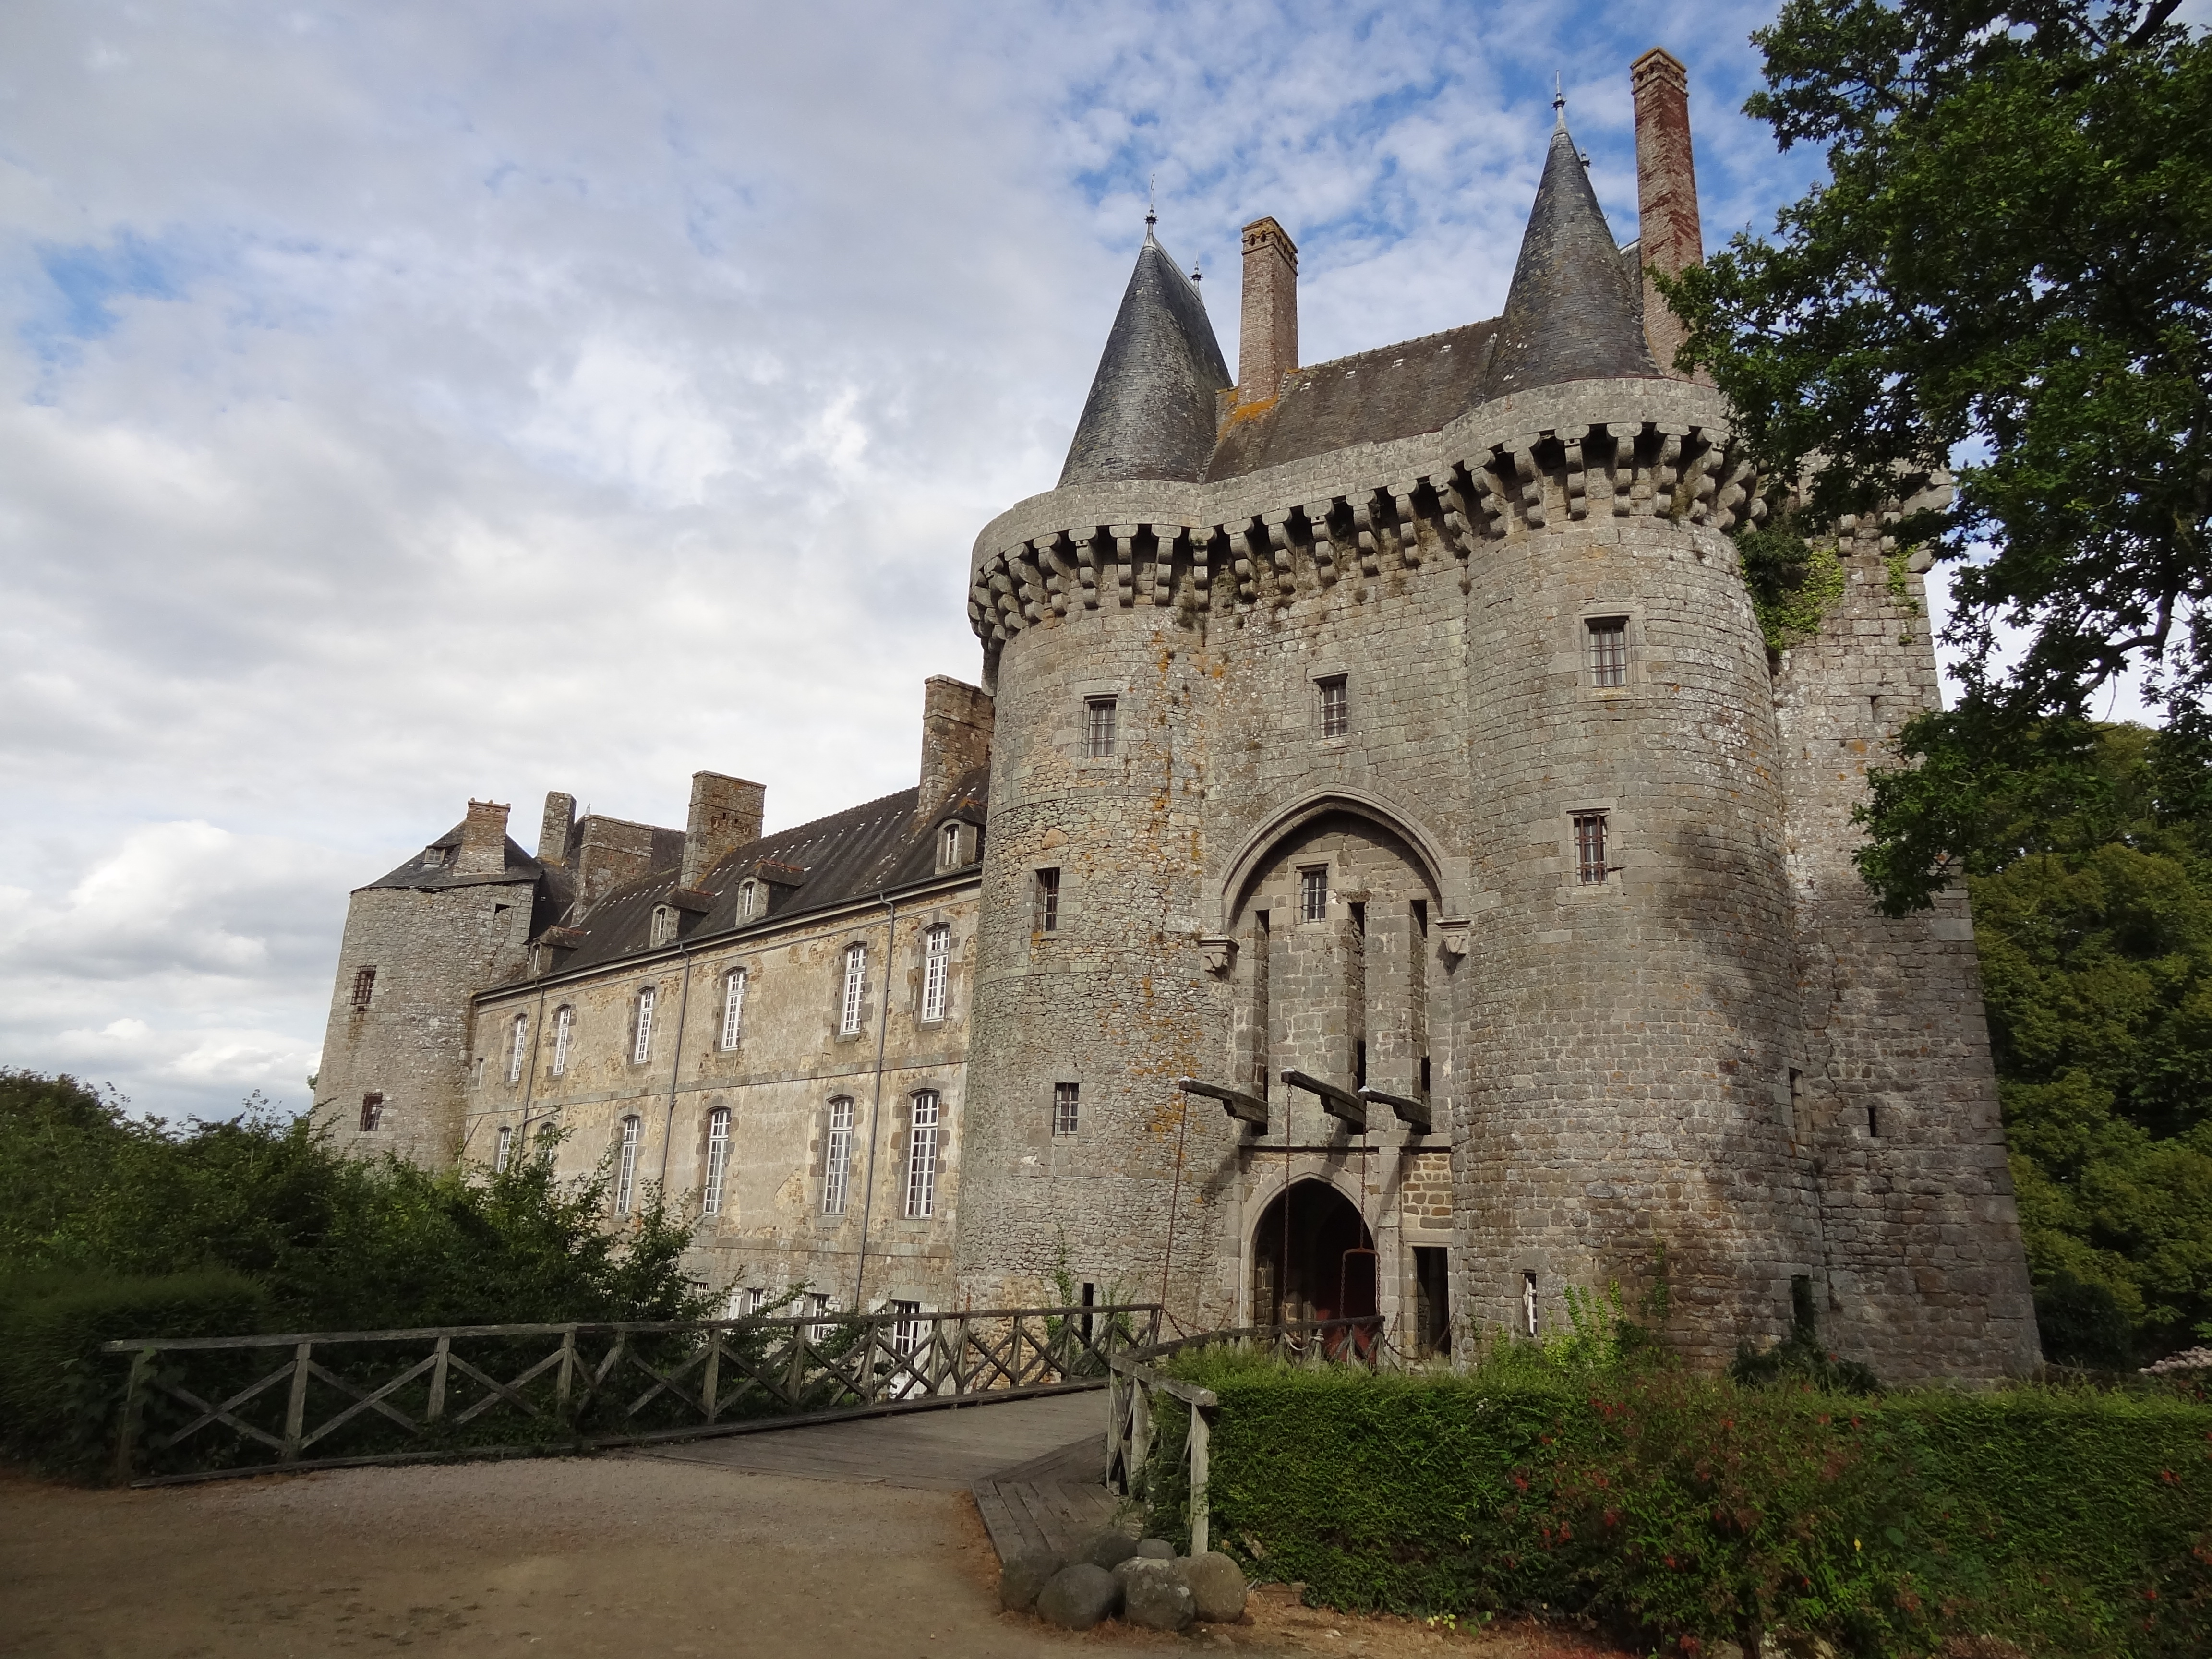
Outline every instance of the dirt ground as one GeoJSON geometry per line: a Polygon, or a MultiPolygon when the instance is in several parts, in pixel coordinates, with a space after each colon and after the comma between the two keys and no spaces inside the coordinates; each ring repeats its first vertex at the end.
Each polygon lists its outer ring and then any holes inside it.
{"type": "Polygon", "coordinates": [[[1463,1651],[1489,1659],[1609,1659],[1614,1651],[1549,1630],[1456,1633],[1304,1607],[1281,1586],[1257,1592],[1246,1623],[1178,1638],[1112,1627],[1075,1637],[996,1607],[996,1559],[968,1495],[751,1473],[628,1456],[336,1471],[142,1491],[84,1491],[0,1474],[0,1653],[19,1659],[177,1659],[188,1656],[318,1656],[410,1650],[480,1658],[684,1655],[1035,1656],[1089,1649],[1390,1656],[1463,1651]]]}

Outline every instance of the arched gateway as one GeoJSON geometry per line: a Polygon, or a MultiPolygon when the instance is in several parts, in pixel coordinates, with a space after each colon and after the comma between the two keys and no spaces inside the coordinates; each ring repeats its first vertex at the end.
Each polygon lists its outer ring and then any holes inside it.
{"type": "Polygon", "coordinates": [[[1251,1238],[1251,1316],[1261,1323],[1370,1317],[1378,1311],[1377,1256],[1372,1234],[1354,1203],[1324,1181],[1304,1179],[1294,1182],[1264,1208],[1251,1238]]]}

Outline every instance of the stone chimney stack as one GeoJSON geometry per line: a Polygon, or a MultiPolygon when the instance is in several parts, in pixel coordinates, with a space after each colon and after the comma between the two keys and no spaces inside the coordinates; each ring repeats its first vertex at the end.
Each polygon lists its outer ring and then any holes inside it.
{"type": "Polygon", "coordinates": [[[1297,254],[1294,242],[1274,218],[1266,216],[1247,224],[1243,232],[1243,268],[1237,402],[1269,402],[1279,397],[1282,376],[1298,368],[1297,303],[1297,254]]]}
{"type": "Polygon", "coordinates": [[[761,837],[764,811],[764,785],[703,770],[694,774],[678,886],[695,890],[708,872],[726,854],[761,837]]]}
{"type": "Polygon", "coordinates": [[[505,848],[509,805],[469,800],[455,871],[459,875],[502,875],[506,868],[505,848]]]}
{"type": "Polygon", "coordinates": [[[928,823],[951,798],[961,777],[969,770],[988,764],[994,720],[993,697],[978,688],[946,677],[933,677],[926,681],[922,747],[916,817],[918,825],[928,823]]]}
{"type": "Polygon", "coordinates": [[[1639,256],[1644,272],[1645,335],[1662,372],[1675,375],[1674,356],[1684,338],[1684,329],[1650,278],[1653,270],[1675,275],[1702,262],[1702,236],[1692,157],[1685,65],[1663,49],[1653,48],[1632,65],[1639,194],[1639,256]]]}
{"type": "Polygon", "coordinates": [[[567,862],[568,845],[574,831],[576,803],[574,795],[559,792],[549,792],[545,798],[536,856],[541,863],[562,866],[567,862]]]}

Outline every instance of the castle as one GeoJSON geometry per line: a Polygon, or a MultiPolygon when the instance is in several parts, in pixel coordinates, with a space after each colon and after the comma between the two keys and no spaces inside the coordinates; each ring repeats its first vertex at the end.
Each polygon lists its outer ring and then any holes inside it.
{"type": "Polygon", "coordinates": [[[1669,1285],[1669,1340],[1704,1366],[1787,1333],[1794,1292],[1814,1291],[1826,1340],[1892,1378],[2019,1375],[2039,1358],[1963,890],[1903,921],[1877,915],[1850,860],[1868,762],[1938,690],[1918,573],[1872,520],[1838,526],[1844,586],[1813,638],[1769,653],[1727,532],[1765,507],[1717,394],[1670,371],[1680,330],[1649,281],[1702,256],[1683,68],[1656,50],[1632,68],[1642,240],[1617,248],[1560,112],[1502,316],[1316,366],[1298,362],[1296,246],[1272,218],[1245,228],[1240,364],[1232,382],[1198,290],[1147,229],[1057,487],[1007,509],[975,540],[969,589],[982,685],[928,682],[916,787],[765,837],[761,785],[702,771],[682,831],[592,816],[550,794],[532,856],[490,804],[351,900],[315,1108],[338,1141],[438,1164],[507,1159],[556,1125],[562,1170],[611,1164],[617,1213],[656,1182],[696,1201],[696,1265],[742,1310],[798,1287],[823,1307],[995,1307],[1083,1297],[1161,1298],[1191,1327],[1379,1311],[1402,1346],[1438,1352],[1473,1328],[1548,1333],[1574,1286],[1669,1285]]]}

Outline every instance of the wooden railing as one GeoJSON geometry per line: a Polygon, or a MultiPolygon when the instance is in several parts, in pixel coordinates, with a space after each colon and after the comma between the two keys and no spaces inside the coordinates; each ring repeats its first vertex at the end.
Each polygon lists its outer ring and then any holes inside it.
{"type": "Polygon", "coordinates": [[[1179,1461],[1187,1482],[1187,1515],[1191,1556],[1204,1554],[1209,1547],[1209,1505],[1210,1443],[1220,1403],[1214,1391],[1168,1375],[1158,1368],[1159,1362],[1205,1346],[1227,1346],[1267,1352],[1305,1363],[1346,1362],[1377,1369],[1393,1364],[1395,1357],[1383,1340],[1383,1319],[1371,1316],[1208,1331],[1147,1348],[1135,1346],[1109,1356],[1109,1413],[1106,1447],[1106,1485],[1130,1497],[1158,1498],[1146,1487],[1153,1474],[1158,1396],[1167,1395],[1187,1407],[1189,1419],[1179,1461]]]}
{"type": "Polygon", "coordinates": [[[743,1432],[759,1427],[932,1408],[983,1395],[1002,1399],[1104,1386],[1118,1354],[1158,1343],[1160,1312],[1157,1304],[753,1318],[698,1322],[509,1325],[108,1342],[104,1352],[131,1359],[117,1436],[116,1476],[143,1485],[283,1468],[299,1469],[508,1452],[565,1450],[743,1432]]]}

